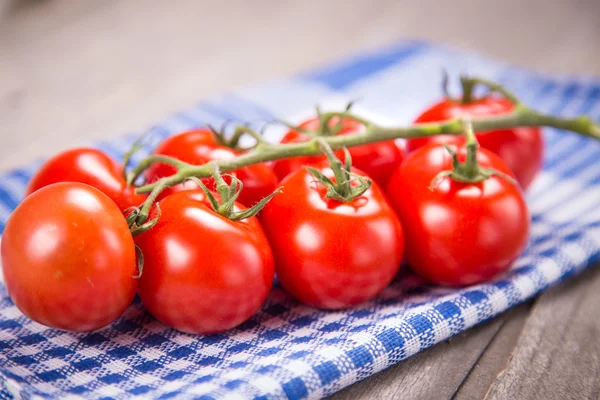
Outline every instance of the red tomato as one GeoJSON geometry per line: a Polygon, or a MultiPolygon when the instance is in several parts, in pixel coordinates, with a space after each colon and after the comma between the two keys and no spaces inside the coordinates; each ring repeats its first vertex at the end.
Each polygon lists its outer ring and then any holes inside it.
{"type": "Polygon", "coordinates": [[[91,186],[79,183],[57,183],[38,190],[23,201],[15,210],[8,221],[2,239],[2,268],[8,293],[17,307],[27,316],[37,322],[50,327],[73,331],[90,331],[106,326],[121,315],[129,305],[135,295],[137,280],[132,277],[137,274],[134,243],[125,220],[117,206],[104,194],[91,186]]]}
{"type": "MultiPolygon", "coordinates": [[[[274,277],[273,255],[262,229],[255,217],[238,221],[232,221],[215,213],[205,205],[207,201],[205,195],[199,191],[187,191],[173,194],[159,202],[162,214],[156,226],[135,238],[145,257],[144,269],[140,279],[138,292],[143,303],[154,316],[167,325],[184,332],[204,334],[216,333],[236,327],[252,316],[260,307],[266,299],[274,277]]],[[[149,218],[155,218],[155,208],[149,218]]]]}
{"type": "MultiPolygon", "coordinates": [[[[446,149],[438,144],[429,144],[410,154],[402,165],[396,170],[389,183],[387,190],[388,198],[401,220],[406,233],[406,260],[413,270],[430,281],[443,285],[460,286],[483,282],[508,269],[524,250],[527,244],[530,224],[529,214],[521,189],[503,178],[495,176],[477,183],[461,183],[447,178],[430,191],[430,184],[439,172],[452,169],[452,159],[446,149]]],[[[484,149],[479,149],[477,158],[481,166],[494,169],[510,175],[510,170],[498,156],[484,149]]],[[[459,160],[465,161],[466,149],[462,146],[458,151],[459,160]]]]}
{"type": "MultiPolygon", "coordinates": [[[[161,192],[157,198],[159,201],[167,197],[172,194],[185,191],[200,191],[200,187],[195,182],[191,181],[188,181],[166,188],[161,192]]],[[[210,188],[210,190],[214,192],[216,188],[214,184],[214,180],[202,179],[202,182],[210,188]]],[[[230,184],[230,180],[226,179],[228,177],[225,177],[226,181],[230,184]]],[[[208,202],[206,205],[210,205],[208,202]]]]}
{"type": "MultiPolygon", "coordinates": [[[[191,164],[198,165],[214,160],[229,159],[239,156],[241,153],[227,147],[218,144],[209,130],[205,129],[200,129],[182,133],[168,138],[157,147],[154,153],[170,156],[191,164]]],[[[244,186],[238,201],[247,206],[251,206],[270,194],[275,190],[278,181],[272,169],[267,165],[263,163],[244,167],[233,172],[241,180],[244,186]]],[[[162,177],[169,176],[176,172],[175,168],[167,164],[155,163],[146,171],[145,175],[148,182],[153,182],[162,177]]],[[[206,183],[209,188],[214,189],[214,184],[211,179],[207,179],[206,183]]],[[[177,191],[176,188],[169,192],[177,191]]],[[[195,188],[194,184],[189,185],[195,188]]]]}
{"type": "MultiPolygon", "coordinates": [[[[344,203],[324,197],[327,189],[303,168],[289,175],[282,183],[286,189],[270,201],[262,212],[261,221],[271,244],[275,258],[277,276],[283,287],[294,297],[304,303],[324,309],[338,309],[350,307],[373,298],[391,282],[399,268],[403,252],[403,233],[402,226],[376,183],[361,196],[348,203],[344,203]]],[[[330,179],[334,180],[333,172],[327,167],[321,167],[321,171],[330,179]]]]}
{"type": "Polygon", "coordinates": [[[100,150],[89,148],[75,148],[61,153],[46,161],[33,177],[28,186],[26,193],[28,195],[45,186],[60,182],[78,182],[90,185],[100,190],[114,201],[121,210],[134,206],[138,206],[145,201],[145,196],[136,194],[133,187],[126,188],[126,183],[122,176],[123,166],[118,163],[100,150]]]}
{"type": "MultiPolygon", "coordinates": [[[[355,167],[363,171],[371,178],[380,185],[384,186],[393,172],[396,166],[400,164],[404,158],[402,152],[393,141],[388,141],[353,147],[348,149],[352,157],[352,162],[355,167]]],[[[325,156],[315,156],[311,157],[297,157],[275,161],[274,166],[274,170],[280,180],[292,172],[302,168],[303,166],[320,164],[326,159],[325,156]]],[[[342,128],[337,135],[346,135],[360,132],[365,128],[362,124],[353,120],[345,119],[342,123],[342,128]]],[[[281,143],[293,143],[307,141],[311,137],[295,130],[291,130],[282,138],[281,143]]],[[[319,122],[318,118],[313,118],[302,123],[299,127],[314,131],[318,130],[319,126],[319,122]]],[[[330,122],[330,126],[334,126],[339,120],[334,118],[330,122]]],[[[338,151],[336,155],[343,160],[343,153],[338,151]]]]}
{"type": "MultiPolygon", "coordinates": [[[[476,134],[477,139],[482,147],[498,155],[508,166],[523,189],[526,190],[542,168],[544,143],[541,129],[537,127],[521,127],[516,128],[482,132],[476,134]]],[[[513,103],[503,98],[489,96],[466,104],[450,99],[445,99],[429,108],[416,119],[416,123],[436,122],[443,121],[459,117],[481,117],[508,114],[514,109],[513,103]]],[[[428,143],[453,143],[460,146],[465,143],[464,136],[440,135],[432,137],[407,140],[407,151],[413,151],[428,143]]]]}

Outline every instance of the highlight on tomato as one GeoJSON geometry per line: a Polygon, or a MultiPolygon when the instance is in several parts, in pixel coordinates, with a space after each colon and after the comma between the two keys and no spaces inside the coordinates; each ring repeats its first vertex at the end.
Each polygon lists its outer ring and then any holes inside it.
{"type": "MultiPolygon", "coordinates": [[[[218,142],[215,137],[215,133],[208,129],[197,129],[177,134],[166,139],[155,149],[154,154],[166,155],[193,165],[200,165],[215,160],[225,160],[234,158],[244,153],[218,142]]],[[[273,192],[277,188],[278,180],[271,167],[264,163],[260,163],[240,168],[232,172],[244,185],[244,189],[238,198],[238,202],[248,207],[252,206],[273,192]]],[[[177,172],[175,167],[162,163],[154,163],[145,173],[146,181],[151,183],[163,177],[169,176],[177,172]]],[[[191,188],[198,189],[192,182],[184,185],[178,185],[169,189],[165,195],[191,188]]],[[[211,177],[202,180],[211,190],[215,190],[215,184],[211,177]]]]}
{"type": "Polygon", "coordinates": [[[202,189],[174,193],[161,200],[149,216],[152,220],[160,211],[160,217],[154,227],[136,236],[135,241],[144,256],[144,269],[140,279],[138,292],[142,302],[152,315],[165,324],[183,332],[201,334],[212,334],[234,328],[249,319],[263,304],[271,288],[274,277],[274,262],[270,245],[255,215],[278,191],[274,192],[249,209],[234,201],[241,195],[243,183],[231,176],[232,184],[228,185],[221,176],[216,175],[218,195],[211,193],[200,181],[196,182],[202,189]]]}
{"type": "Polygon", "coordinates": [[[145,200],[145,196],[136,194],[134,187],[127,187],[124,175],[123,166],[103,152],[92,148],[75,148],[60,153],[46,161],[34,175],[28,185],[25,195],[29,195],[41,188],[57,182],[77,182],[87,184],[96,188],[113,200],[121,210],[140,205],[145,200]]]}
{"type": "MultiPolygon", "coordinates": [[[[538,127],[516,127],[518,128],[502,129],[475,133],[481,147],[494,153],[502,159],[512,172],[522,188],[526,190],[540,171],[543,163],[544,144],[542,130],[538,127]]],[[[431,106],[415,119],[415,123],[439,122],[459,118],[476,118],[481,117],[507,115],[515,110],[514,101],[504,96],[496,95],[492,93],[478,97],[473,94],[474,84],[470,79],[463,77],[461,80],[463,88],[463,96],[459,99],[454,99],[449,96],[431,106]]],[[[407,141],[407,151],[411,152],[429,143],[451,143],[458,146],[465,145],[465,136],[441,135],[411,139],[407,141]]]]}
{"type": "MultiPolygon", "coordinates": [[[[365,173],[382,187],[384,187],[395,169],[402,161],[404,157],[403,152],[393,141],[386,141],[348,148],[354,166],[365,173]]],[[[272,166],[280,181],[289,174],[307,165],[312,166],[321,164],[327,161],[326,156],[306,156],[302,157],[287,158],[275,161],[272,166]]],[[[342,119],[332,118],[329,123],[328,135],[345,135],[358,133],[364,131],[365,127],[362,123],[348,118],[342,119]]],[[[310,135],[299,130],[290,129],[281,140],[281,144],[304,142],[312,139],[310,135]]],[[[301,130],[318,131],[320,127],[320,118],[312,118],[305,121],[298,126],[301,130]]],[[[335,153],[338,157],[344,157],[343,152],[339,151],[335,153]]]]}
{"type": "Polygon", "coordinates": [[[14,211],[8,220],[2,238],[1,249],[2,269],[8,294],[19,310],[30,319],[49,327],[72,331],[90,331],[104,327],[120,316],[130,304],[135,294],[137,283],[136,257],[134,243],[127,224],[116,204],[107,196],[95,188],[85,184],[68,182],[51,184],[36,191],[26,198],[14,211]]]}
{"type": "Polygon", "coordinates": [[[522,254],[528,242],[530,223],[529,213],[522,191],[513,178],[512,172],[498,156],[483,148],[479,149],[472,131],[467,130],[466,145],[431,143],[411,153],[390,179],[386,192],[391,203],[401,220],[405,231],[406,260],[410,268],[420,275],[434,283],[451,286],[463,286],[483,282],[509,269],[514,261],[522,254]]]}
{"type": "Polygon", "coordinates": [[[267,204],[261,215],[261,220],[273,251],[277,276],[284,289],[299,301],[322,309],[343,309],[372,299],[390,284],[399,269],[404,249],[404,238],[402,226],[377,184],[373,182],[361,171],[351,168],[350,154],[346,151],[346,163],[343,167],[330,148],[327,156],[331,164],[326,164],[313,168],[302,168],[293,172],[282,181],[284,191],[267,204]]]}

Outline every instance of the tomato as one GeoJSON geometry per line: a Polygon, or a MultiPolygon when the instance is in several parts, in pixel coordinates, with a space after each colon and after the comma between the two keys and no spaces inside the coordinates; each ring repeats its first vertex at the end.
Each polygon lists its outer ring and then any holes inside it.
{"type": "MultiPolygon", "coordinates": [[[[397,165],[401,163],[403,159],[403,153],[396,145],[393,141],[388,141],[352,147],[348,149],[352,157],[353,165],[360,170],[364,171],[367,175],[380,185],[384,186],[397,165]]],[[[314,165],[322,163],[325,159],[325,156],[314,156],[312,157],[298,157],[279,160],[274,162],[274,170],[280,180],[292,172],[301,168],[305,165],[314,165]]],[[[364,127],[361,123],[345,118],[342,122],[342,127],[337,135],[344,135],[356,133],[363,131],[364,127]]],[[[291,129],[282,139],[280,143],[293,143],[306,141],[310,139],[308,135],[291,129]]],[[[299,127],[309,130],[316,131],[319,127],[319,122],[318,118],[313,118],[302,123],[299,127]]],[[[335,126],[339,120],[334,118],[330,122],[330,126],[335,126]]],[[[336,152],[336,155],[341,156],[342,152],[336,152]]]]}
{"type": "MultiPolygon", "coordinates": [[[[154,227],[136,237],[136,242],[145,256],[144,268],[139,284],[139,295],[146,308],[159,320],[167,325],[184,332],[204,334],[216,333],[236,327],[252,316],[260,307],[266,299],[274,278],[273,256],[263,230],[255,217],[237,221],[230,220],[214,212],[206,206],[206,197],[201,191],[185,191],[170,195],[159,202],[161,217],[154,227]]],[[[149,218],[154,218],[156,211],[155,207],[149,218]]]]}
{"type": "MultiPolygon", "coordinates": [[[[430,188],[430,184],[439,172],[452,169],[452,157],[442,145],[432,143],[411,153],[391,178],[386,192],[390,201],[400,218],[406,233],[406,259],[410,267],[420,275],[435,283],[452,286],[461,286],[483,282],[508,269],[524,250],[527,244],[530,224],[529,214],[521,189],[503,177],[494,176],[477,183],[463,183],[447,178],[430,188]]],[[[498,156],[484,149],[480,149],[476,156],[481,167],[492,168],[509,175],[511,171],[498,156]]],[[[463,145],[458,151],[459,160],[465,161],[466,151],[463,145]]]]}
{"type": "MultiPolygon", "coordinates": [[[[177,184],[166,188],[161,192],[157,198],[159,201],[167,197],[172,194],[185,191],[193,191],[195,192],[200,190],[198,184],[191,180],[183,183],[177,184]]],[[[202,179],[203,183],[209,186],[212,191],[217,190],[214,184],[214,180],[210,179],[202,179]]],[[[229,183],[231,182],[225,177],[224,179],[229,183]]],[[[210,205],[208,202],[206,205],[210,205]]]]}
{"type": "Polygon", "coordinates": [[[31,179],[27,188],[26,196],[41,188],[54,183],[63,182],[78,182],[90,185],[100,190],[114,201],[121,210],[134,206],[138,206],[145,201],[145,196],[136,194],[133,187],[127,188],[125,181],[122,176],[123,166],[118,163],[100,150],[89,148],[75,148],[61,153],[46,161],[31,179]]]}
{"type": "MultiPolygon", "coordinates": [[[[243,154],[235,150],[218,144],[214,138],[211,131],[207,129],[199,129],[182,133],[168,138],[157,147],[154,153],[170,156],[191,164],[198,165],[214,160],[230,159],[243,154]]],[[[273,192],[277,185],[278,181],[273,171],[268,165],[263,163],[243,167],[233,172],[242,182],[245,187],[237,201],[246,206],[251,206],[273,192]]],[[[145,172],[147,182],[153,182],[160,178],[174,174],[177,170],[172,166],[161,163],[155,163],[145,172]]],[[[214,189],[213,179],[206,179],[206,183],[209,188],[214,189]]],[[[177,191],[177,188],[171,190],[171,192],[177,191]]],[[[189,187],[195,187],[191,183],[189,187]]]]}
{"type": "MultiPolygon", "coordinates": [[[[499,156],[508,166],[523,189],[526,190],[540,171],[542,167],[544,146],[542,132],[539,127],[518,127],[520,128],[504,129],[477,133],[477,139],[482,147],[491,151],[499,156]]],[[[443,100],[429,108],[414,121],[420,123],[443,121],[459,117],[469,117],[473,118],[508,114],[514,109],[514,105],[506,98],[488,96],[466,104],[450,99],[443,100]]],[[[407,151],[413,151],[430,142],[441,143],[445,142],[459,145],[464,144],[464,136],[439,135],[433,137],[412,139],[407,141],[407,151]]]]}
{"type": "Polygon", "coordinates": [[[2,268],[5,282],[9,295],[19,310],[33,320],[49,327],[72,331],[91,331],[105,326],[120,316],[131,302],[135,294],[137,281],[133,276],[137,274],[134,243],[126,223],[118,207],[104,194],[91,186],[79,183],[57,183],[45,187],[30,195],[18,206],[8,220],[1,242],[2,268]]]}
{"type": "MultiPolygon", "coordinates": [[[[376,183],[363,194],[347,203],[327,198],[325,186],[320,183],[304,168],[290,174],[282,183],[284,191],[272,199],[262,211],[261,221],[273,250],[277,276],[283,287],[294,297],[304,303],[323,309],[342,309],[364,302],[375,297],[392,281],[399,268],[403,252],[403,233],[402,226],[376,183]]],[[[320,171],[335,182],[334,174],[329,167],[320,167],[320,171]]]]}

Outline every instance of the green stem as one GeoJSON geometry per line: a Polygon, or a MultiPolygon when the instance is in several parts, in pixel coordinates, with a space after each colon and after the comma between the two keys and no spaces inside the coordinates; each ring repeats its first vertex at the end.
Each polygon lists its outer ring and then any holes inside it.
{"type": "Polygon", "coordinates": [[[465,162],[460,162],[457,154],[451,147],[446,144],[443,145],[452,157],[452,169],[442,171],[433,178],[430,184],[430,190],[434,190],[444,179],[449,178],[455,181],[465,183],[477,183],[488,179],[494,175],[509,182],[516,185],[517,183],[512,177],[495,169],[482,167],[478,164],[477,156],[479,145],[472,126],[471,122],[467,120],[464,125],[466,140],[466,149],[467,153],[465,162]]]}
{"type": "Polygon", "coordinates": [[[344,163],[336,156],[330,146],[323,139],[318,139],[319,145],[325,154],[328,160],[330,168],[334,174],[335,182],[330,179],[318,169],[308,166],[304,167],[317,181],[325,187],[327,191],[325,197],[347,203],[351,202],[358,197],[361,196],[371,187],[372,181],[352,172],[352,162],[350,152],[345,148],[343,148],[345,160],[344,163]],[[352,185],[353,181],[357,185],[352,185]]]}
{"type": "Polygon", "coordinates": [[[257,144],[265,143],[264,137],[258,132],[250,127],[245,125],[241,125],[236,128],[233,135],[229,141],[227,146],[234,148],[238,148],[238,144],[241,137],[245,134],[247,134],[255,139],[257,144]]]}
{"type": "Polygon", "coordinates": [[[191,166],[191,164],[186,163],[175,158],[158,154],[149,156],[142,160],[138,166],[132,171],[128,174],[127,181],[128,186],[132,185],[139,176],[146,170],[155,163],[162,163],[170,165],[179,169],[186,167],[191,166]]]}
{"type": "Polygon", "coordinates": [[[512,93],[507,90],[502,86],[491,81],[481,78],[473,78],[463,77],[461,79],[463,86],[467,85],[469,92],[470,90],[471,101],[473,101],[472,96],[472,92],[477,85],[481,85],[486,87],[490,90],[488,91],[497,93],[501,95],[515,105],[521,104],[516,96],[512,93]]]}
{"type": "Polygon", "coordinates": [[[256,216],[275,195],[281,192],[281,187],[277,188],[274,192],[265,197],[255,204],[248,208],[240,211],[236,210],[235,203],[243,189],[243,183],[234,175],[229,175],[232,184],[228,185],[224,180],[217,163],[213,161],[211,164],[212,176],[216,183],[216,189],[219,196],[218,200],[213,193],[207,188],[205,184],[195,177],[187,178],[195,181],[204,193],[209,201],[214,211],[218,214],[233,221],[249,218],[256,216]]]}
{"type": "Polygon", "coordinates": [[[460,79],[463,93],[462,98],[462,104],[468,104],[474,101],[473,91],[477,83],[473,81],[473,80],[463,76],[460,79]]]}
{"type": "MultiPolygon", "coordinates": [[[[333,150],[402,138],[406,139],[447,134],[457,135],[463,133],[463,120],[459,118],[441,123],[427,123],[404,127],[382,127],[363,118],[347,112],[329,112],[321,114],[322,122],[328,122],[331,118],[338,117],[350,119],[363,123],[366,129],[360,133],[338,136],[328,136],[310,140],[306,142],[273,145],[264,143],[238,157],[227,160],[220,160],[216,162],[222,172],[232,171],[245,166],[286,158],[317,155],[322,154],[318,139],[326,142],[333,150]]],[[[588,137],[600,140],[600,126],[596,125],[588,117],[580,117],[569,119],[560,118],[536,112],[522,105],[517,105],[512,113],[506,115],[472,119],[473,130],[477,132],[518,127],[547,126],[572,131],[588,137]]],[[[182,163],[176,174],[160,180],[168,187],[182,182],[189,177],[207,177],[211,175],[211,163],[197,166],[182,163]]],[[[149,193],[159,184],[155,183],[138,187],[137,193],[149,193]]],[[[146,167],[154,161],[146,159],[142,162],[146,167]]]]}
{"type": "Polygon", "coordinates": [[[477,160],[477,153],[479,146],[479,144],[472,128],[472,124],[469,122],[465,122],[465,128],[466,144],[467,150],[466,161],[464,164],[464,172],[467,178],[474,179],[479,173],[479,164],[477,160]]]}
{"type": "MultiPolygon", "coordinates": [[[[507,90],[502,86],[494,82],[481,78],[471,78],[463,75],[460,79],[463,92],[463,95],[461,101],[464,104],[468,104],[475,101],[474,92],[475,87],[479,85],[486,87],[490,92],[497,93],[511,102],[513,105],[518,106],[520,103],[518,99],[514,94],[507,90]]],[[[447,87],[448,77],[445,75],[443,86],[447,87]]],[[[447,88],[444,90],[447,92],[447,88]]]]}
{"type": "MultiPolygon", "coordinates": [[[[335,185],[335,189],[338,194],[342,197],[346,197],[350,193],[351,185],[349,177],[350,173],[350,170],[345,170],[344,165],[337,157],[327,142],[319,138],[318,141],[320,147],[325,154],[328,160],[330,167],[334,174],[336,180],[335,185]]],[[[351,165],[351,161],[349,164],[351,165]]]]}
{"type": "Polygon", "coordinates": [[[135,140],[131,147],[125,154],[123,158],[123,168],[122,175],[125,180],[128,181],[127,167],[132,156],[139,150],[143,147],[143,142],[150,134],[154,130],[150,129],[145,132],[135,140]]]}
{"type": "Polygon", "coordinates": [[[337,117],[353,120],[362,124],[366,126],[373,125],[372,121],[357,115],[348,111],[342,112],[329,112],[320,114],[322,119],[323,117],[323,121],[329,124],[329,122],[332,118],[337,117]]]}
{"type": "Polygon", "coordinates": [[[169,186],[162,178],[161,180],[157,181],[156,184],[150,194],[144,202],[136,219],[136,225],[140,226],[146,223],[151,208],[162,191],[169,186]]]}

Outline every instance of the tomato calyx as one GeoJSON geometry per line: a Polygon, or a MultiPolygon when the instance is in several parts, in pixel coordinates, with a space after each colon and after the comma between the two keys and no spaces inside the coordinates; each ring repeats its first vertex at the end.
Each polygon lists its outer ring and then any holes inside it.
{"type": "MultiPolygon", "coordinates": [[[[313,130],[302,127],[302,123],[300,126],[292,124],[282,119],[277,119],[277,121],[294,131],[302,133],[312,138],[335,136],[344,129],[344,117],[332,117],[322,112],[318,105],[316,108],[317,119],[319,123],[317,130],[313,130]]],[[[345,108],[340,114],[345,114],[350,112],[354,102],[350,101],[345,108]]],[[[358,121],[355,116],[348,115],[347,120],[351,120],[358,121]]]]}
{"type": "MultiPolygon", "coordinates": [[[[145,211],[146,203],[139,207],[131,207],[123,211],[128,226],[132,237],[139,235],[153,228],[158,222],[161,216],[161,210],[158,203],[154,203],[156,210],[156,216],[150,220],[147,220],[148,217],[146,209],[145,211]]],[[[141,249],[135,244],[137,274],[132,276],[135,279],[139,279],[142,275],[144,263],[144,255],[141,249]]],[[[153,200],[151,200],[150,205],[152,205],[153,200]]]]}
{"type": "MultiPolygon", "coordinates": [[[[331,124],[332,120],[325,117],[322,113],[319,107],[316,108],[317,113],[317,117],[319,121],[319,129],[316,134],[316,136],[335,136],[344,128],[343,123],[343,118],[336,118],[334,125],[331,124]]],[[[350,112],[353,102],[349,102],[346,107],[344,112],[350,112]]]]}
{"type": "Polygon", "coordinates": [[[330,179],[317,169],[307,166],[303,167],[319,182],[326,187],[327,191],[325,196],[330,199],[336,200],[341,202],[348,203],[365,193],[372,185],[372,181],[352,172],[351,173],[352,161],[351,156],[348,150],[344,147],[345,162],[343,163],[337,158],[329,145],[323,140],[318,140],[319,145],[323,150],[328,160],[330,167],[334,174],[335,178],[335,182],[330,179]]]}
{"type": "Polygon", "coordinates": [[[148,221],[147,218],[148,217],[144,212],[144,207],[131,207],[127,209],[123,212],[126,217],[126,221],[129,227],[131,233],[133,237],[134,237],[150,229],[156,225],[158,221],[161,216],[161,212],[159,204],[155,202],[154,206],[156,207],[156,216],[152,219],[148,221]]]}
{"type": "Polygon", "coordinates": [[[144,255],[141,249],[138,245],[134,245],[135,250],[136,254],[136,261],[138,274],[131,276],[135,279],[140,279],[142,275],[144,263],[144,255]]]}
{"type": "Polygon", "coordinates": [[[232,174],[221,175],[218,163],[213,161],[212,163],[212,175],[216,184],[216,189],[219,196],[219,199],[211,192],[201,180],[195,177],[190,177],[186,179],[196,183],[206,195],[212,208],[218,214],[233,221],[250,218],[257,215],[274,196],[282,191],[282,187],[279,187],[274,191],[251,207],[239,211],[235,209],[236,201],[243,189],[243,185],[242,181],[232,174]],[[230,185],[223,179],[224,175],[231,179],[230,185]]]}
{"type": "Polygon", "coordinates": [[[469,120],[465,124],[466,145],[467,153],[465,162],[459,161],[456,151],[444,143],[444,147],[452,157],[452,170],[440,171],[432,180],[430,184],[430,190],[434,190],[441,182],[447,178],[463,183],[477,183],[488,179],[493,176],[499,177],[517,186],[516,180],[511,176],[497,170],[490,168],[481,167],[477,160],[477,153],[479,148],[479,144],[473,131],[472,124],[469,120]]]}

